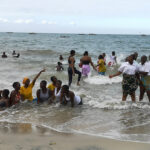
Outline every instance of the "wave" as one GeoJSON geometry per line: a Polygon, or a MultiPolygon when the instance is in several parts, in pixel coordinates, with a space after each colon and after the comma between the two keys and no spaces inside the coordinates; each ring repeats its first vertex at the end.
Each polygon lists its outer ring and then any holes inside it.
{"type": "Polygon", "coordinates": [[[86,82],[90,84],[104,85],[107,84],[120,83],[122,81],[122,77],[116,77],[111,79],[107,76],[103,76],[99,75],[100,76],[95,76],[89,77],[83,80],[86,82]]]}
{"type": "Polygon", "coordinates": [[[137,109],[150,109],[150,103],[146,102],[134,102],[136,103],[127,101],[126,102],[122,101],[114,101],[110,100],[112,101],[106,101],[100,102],[93,100],[91,100],[87,102],[88,105],[94,107],[92,108],[97,108],[111,110],[122,110],[137,109]]]}

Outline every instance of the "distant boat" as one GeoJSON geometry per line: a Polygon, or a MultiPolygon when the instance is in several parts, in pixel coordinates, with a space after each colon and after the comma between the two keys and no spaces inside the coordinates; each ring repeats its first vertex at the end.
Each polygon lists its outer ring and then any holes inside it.
{"type": "Polygon", "coordinates": [[[60,36],[60,38],[69,38],[69,36],[60,36]]]}
{"type": "Polygon", "coordinates": [[[87,34],[90,35],[95,35],[97,34],[91,33],[87,34]]]}
{"type": "Polygon", "coordinates": [[[5,33],[11,34],[14,32],[7,32],[5,33]]]}
{"type": "Polygon", "coordinates": [[[145,34],[141,34],[141,36],[148,36],[145,34]]]}
{"type": "Polygon", "coordinates": [[[33,32],[29,32],[31,33],[27,33],[30,34],[37,34],[33,32]]]}

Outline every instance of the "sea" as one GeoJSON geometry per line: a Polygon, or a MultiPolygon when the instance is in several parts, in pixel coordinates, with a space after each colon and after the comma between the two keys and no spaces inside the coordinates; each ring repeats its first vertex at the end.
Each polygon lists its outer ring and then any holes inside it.
{"type": "Polygon", "coordinates": [[[6,89],[13,90],[12,86],[13,82],[17,81],[21,84],[24,77],[28,77],[32,80],[37,74],[41,70],[45,68],[46,70],[37,80],[33,90],[33,95],[36,99],[36,92],[40,87],[40,81],[45,80],[51,84],[50,77],[54,75],[60,80],[62,80],[63,85],[68,83],[68,76],[67,71],[69,54],[72,49],[76,51],[75,60],[76,58],[76,68],[80,69],[78,65],[82,56],[83,56],[84,51],[88,51],[95,65],[96,65],[99,55],[106,52],[106,62],[109,63],[111,52],[115,50],[117,58],[117,65],[112,67],[107,67],[106,76],[101,76],[91,68],[91,74],[87,77],[82,77],[80,86],[76,86],[77,76],[73,77],[73,82],[70,88],[77,95],[81,96],[83,100],[83,105],[72,108],[69,106],[63,106],[58,103],[50,105],[44,104],[39,105],[34,102],[29,102],[25,101],[15,106],[0,111],[0,132],[8,133],[25,132],[40,132],[43,134],[49,134],[49,131],[53,131],[61,133],[82,134],[109,138],[126,141],[133,141],[150,143],[150,105],[146,93],[142,102],[139,102],[139,87],[136,92],[136,102],[132,104],[130,96],[128,97],[126,102],[122,102],[122,88],[121,84],[122,80],[122,76],[114,77],[116,78],[109,79],[109,75],[117,72],[120,65],[124,62],[126,57],[134,52],[138,52],[138,57],[137,61],[140,62],[140,57],[143,55],[150,55],[150,35],[117,35],[83,34],[59,34],[37,33],[6,33],[0,33],[0,54],[5,51],[8,56],[9,57],[4,59],[0,57],[0,90],[6,89]],[[58,73],[55,68],[59,59],[59,54],[64,57],[63,63],[64,71],[58,73]],[[20,53],[20,58],[12,58],[12,52],[20,53]]]}

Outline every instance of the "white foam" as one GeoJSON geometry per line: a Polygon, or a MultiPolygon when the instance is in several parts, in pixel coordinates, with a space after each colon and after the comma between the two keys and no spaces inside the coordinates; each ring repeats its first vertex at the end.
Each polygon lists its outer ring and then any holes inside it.
{"type": "Polygon", "coordinates": [[[120,83],[122,81],[122,77],[118,76],[119,77],[111,78],[111,80],[108,76],[104,76],[98,75],[99,76],[94,76],[90,77],[90,75],[88,78],[84,79],[84,81],[90,84],[98,84],[96,85],[101,84],[107,84],[120,83]]]}

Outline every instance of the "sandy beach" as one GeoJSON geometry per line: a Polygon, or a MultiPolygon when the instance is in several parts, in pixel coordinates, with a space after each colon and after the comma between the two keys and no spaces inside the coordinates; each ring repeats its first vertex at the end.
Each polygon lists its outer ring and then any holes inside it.
{"type": "Polygon", "coordinates": [[[105,138],[90,136],[73,134],[53,133],[52,133],[48,135],[41,134],[27,133],[19,134],[21,133],[14,134],[10,134],[6,133],[8,134],[0,134],[0,150],[149,150],[150,146],[150,144],[144,143],[130,142],[114,140],[105,138]]]}

